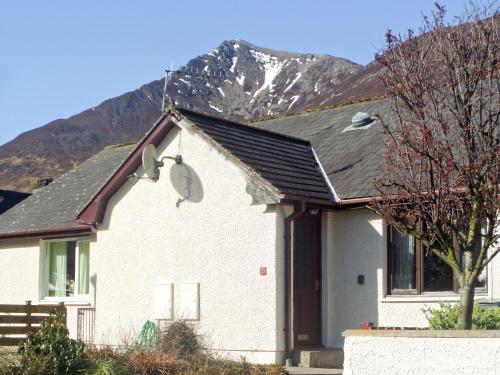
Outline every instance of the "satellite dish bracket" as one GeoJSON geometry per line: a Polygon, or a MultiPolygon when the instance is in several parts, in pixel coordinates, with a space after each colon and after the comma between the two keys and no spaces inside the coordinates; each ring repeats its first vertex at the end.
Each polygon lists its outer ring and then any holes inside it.
{"type": "Polygon", "coordinates": [[[182,155],[179,154],[174,157],[170,156],[166,156],[164,157],[159,161],[156,162],[158,163],[157,166],[159,167],[163,167],[164,165],[163,159],[170,159],[175,161],[177,165],[178,164],[182,164],[183,162],[183,160],[182,155]]]}
{"type": "Polygon", "coordinates": [[[169,159],[173,160],[178,164],[182,164],[183,162],[182,156],[178,154],[174,157],[168,156],[163,157],[161,160],[156,160],[156,149],[154,145],[149,144],[144,147],[142,158],[142,164],[146,174],[149,179],[153,181],[157,181],[159,177],[160,172],[160,168],[164,166],[164,160],[169,159]]]}

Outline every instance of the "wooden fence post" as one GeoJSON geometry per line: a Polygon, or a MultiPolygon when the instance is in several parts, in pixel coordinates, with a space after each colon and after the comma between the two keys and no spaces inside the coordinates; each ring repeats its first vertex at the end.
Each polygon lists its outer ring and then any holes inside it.
{"type": "Polygon", "coordinates": [[[32,331],[31,306],[31,300],[27,300],[29,301],[26,301],[26,328],[27,332],[31,332],[32,331]]]}

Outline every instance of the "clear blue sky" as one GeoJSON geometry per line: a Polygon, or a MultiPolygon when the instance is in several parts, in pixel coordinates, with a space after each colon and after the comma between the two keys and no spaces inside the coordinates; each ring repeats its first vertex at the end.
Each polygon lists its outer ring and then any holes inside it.
{"type": "MultiPolygon", "coordinates": [[[[134,89],[143,84],[162,77],[164,68],[173,62],[175,67],[183,65],[190,59],[215,47],[224,40],[241,38],[260,46],[296,52],[311,52],[344,57],[361,64],[370,63],[375,52],[382,47],[386,29],[403,31],[408,27],[416,28],[420,24],[422,12],[427,13],[433,8],[433,0],[250,0],[242,1],[199,0],[195,1],[139,0],[0,0],[0,144],[7,142],[22,132],[42,125],[52,120],[68,117],[98,104],[104,100],[134,89]]],[[[442,1],[448,7],[450,15],[463,14],[465,0],[442,1]]]]}

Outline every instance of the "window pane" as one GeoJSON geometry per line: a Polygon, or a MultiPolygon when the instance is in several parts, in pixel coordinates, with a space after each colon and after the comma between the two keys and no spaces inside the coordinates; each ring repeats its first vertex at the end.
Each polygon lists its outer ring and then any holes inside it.
{"type": "Polygon", "coordinates": [[[66,296],[73,296],[75,293],[75,286],[76,274],[75,270],[76,264],[76,242],[74,241],[67,242],[68,250],[67,278],[67,291],[66,296]]]}
{"type": "Polygon", "coordinates": [[[393,289],[416,289],[416,266],[415,249],[413,237],[401,233],[397,230],[393,228],[393,232],[392,239],[393,243],[392,256],[392,275],[393,289]]]}
{"type": "Polygon", "coordinates": [[[67,249],[66,242],[56,242],[48,244],[49,258],[48,283],[48,292],[49,296],[66,296],[66,281],[67,259],[67,249]]]}
{"type": "Polygon", "coordinates": [[[487,270],[485,266],[479,275],[477,281],[476,279],[475,287],[478,288],[486,288],[487,286],[486,284],[487,280],[487,276],[486,278],[487,272],[487,270]]]}
{"type": "Polygon", "coordinates": [[[79,294],[89,294],[89,242],[80,242],[79,245],[79,294]]]}
{"type": "Polygon", "coordinates": [[[48,244],[49,269],[48,270],[48,295],[51,296],[61,297],[72,296],[74,293],[75,271],[75,241],[66,242],[62,241],[60,242],[53,242],[48,244]]]}
{"type": "Polygon", "coordinates": [[[451,268],[439,258],[432,253],[424,256],[424,292],[453,291],[453,274],[451,268]]]}

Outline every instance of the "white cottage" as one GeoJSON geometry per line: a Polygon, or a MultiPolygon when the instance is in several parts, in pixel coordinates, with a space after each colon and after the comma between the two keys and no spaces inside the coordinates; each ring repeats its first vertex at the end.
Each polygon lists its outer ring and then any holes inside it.
{"type": "MultiPolygon", "coordinates": [[[[458,301],[454,279],[436,259],[424,257],[410,240],[391,230],[382,219],[364,207],[374,193],[371,181],[381,174],[384,148],[380,126],[369,119],[352,124],[350,119],[358,112],[375,113],[387,110],[383,101],[371,101],[266,120],[248,126],[175,108],[164,114],[138,144],[109,147],[3,214],[0,219],[0,304],[22,303],[28,299],[40,304],[64,301],[68,307],[68,323],[71,334],[99,344],[119,345],[124,338],[135,338],[146,320],[158,320],[161,324],[176,319],[189,319],[206,336],[209,347],[234,358],[247,357],[250,361],[262,363],[281,362],[298,348],[343,348],[342,332],[366,322],[393,327],[421,327],[427,324],[421,308],[443,301],[458,301]],[[141,162],[144,147],[156,145],[159,170],[144,172],[141,162]]],[[[477,298],[500,298],[500,264],[497,260],[489,265],[478,288],[477,298]]]]}

